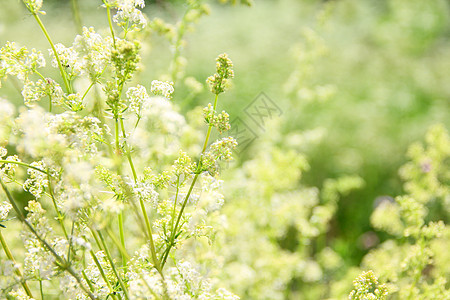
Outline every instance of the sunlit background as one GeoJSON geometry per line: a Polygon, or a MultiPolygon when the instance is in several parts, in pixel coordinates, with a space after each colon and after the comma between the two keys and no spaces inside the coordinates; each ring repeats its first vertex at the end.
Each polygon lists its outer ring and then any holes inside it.
{"type": "MultiPolygon", "coordinates": [[[[331,1],[257,0],[251,6],[241,3],[223,3],[210,1],[211,13],[203,18],[186,35],[186,44],[181,53],[187,60],[184,77],[193,77],[201,83],[215,70],[211,63],[219,53],[226,52],[233,61],[235,70],[233,88],[222,97],[220,109],[226,109],[233,120],[237,118],[253,131],[255,138],[248,146],[239,148],[233,168],[248,168],[251,161],[266,151],[265,146],[268,142],[280,149],[304,155],[308,163],[299,162],[299,169],[303,169],[301,177],[283,172],[283,163],[290,165],[292,161],[275,161],[278,166],[276,181],[266,179],[274,185],[260,188],[276,191],[293,189],[297,186],[323,188],[327,179],[335,179],[345,176],[360,176],[364,182],[361,187],[340,196],[337,211],[330,221],[325,234],[310,247],[311,257],[316,255],[316,250],[328,246],[344,260],[341,269],[332,274],[331,278],[342,278],[347,269],[360,264],[363,256],[390,236],[371,227],[370,216],[378,204],[404,192],[398,170],[405,162],[408,145],[415,141],[421,141],[430,125],[439,123],[450,126],[450,3],[444,0],[337,0],[331,1]],[[263,92],[280,110],[271,115],[265,110],[264,124],[250,117],[247,108],[263,92]],[[282,178],[286,176],[297,180],[284,186],[282,178]]],[[[41,49],[48,58],[48,45],[32,17],[20,1],[0,0],[0,45],[11,39],[20,44],[41,49]]],[[[154,79],[164,78],[171,59],[170,45],[164,37],[149,33],[147,37],[149,43],[143,47],[141,69],[134,81],[147,86],[154,79]]],[[[54,40],[70,46],[77,31],[70,1],[45,0],[44,9],[48,14],[42,17],[54,40]]],[[[148,1],[144,10],[150,20],[156,16],[174,24],[183,16],[185,6],[182,1],[148,1]]],[[[191,96],[184,80],[175,84],[174,101],[184,115],[212,100],[206,88],[198,94],[191,96]]],[[[101,7],[101,1],[78,0],[82,23],[108,35],[107,19],[101,7]]],[[[295,252],[300,241],[296,226],[278,232],[278,246],[285,251],[295,252]]],[[[22,102],[19,83],[11,79],[5,82],[0,94],[20,106],[22,102]]],[[[239,201],[245,201],[255,195],[225,189],[225,209],[239,201]]],[[[430,219],[449,221],[444,209],[431,206],[430,219]]],[[[230,213],[231,223],[245,223],[245,214],[230,213]]],[[[224,180],[230,185],[236,175],[226,170],[224,180]]],[[[298,289],[306,280],[292,280],[292,290],[298,289]]],[[[242,299],[259,299],[249,292],[242,299]]],[[[49,68],[48,72],[57,76],[58,70],[49,68]]],[[[300,201],[293,193],[291,202],[300,201]]],[[[81,87],[87,83],[77,82],[81,87]]],[[[244,142],[242,136],[237,142],[244,142]]]]}

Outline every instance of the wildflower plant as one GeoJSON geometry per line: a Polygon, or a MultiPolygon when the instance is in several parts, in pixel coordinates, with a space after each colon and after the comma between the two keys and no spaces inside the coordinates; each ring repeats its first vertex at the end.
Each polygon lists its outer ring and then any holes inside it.
{"type": "MultiPolygon", "coordinates": [[[[104,0],[103,7],[110,27],[108,37],[91,27],[82,27],[71,46],[53,42],[41,19],[44,14],[42,1],[24,0],[24,4],[38,24],[49,44],[50,61],[47,65],[43,52],[8,42],[0,49],[0,82],[15,76],[23,85],[21,96],[26,107],[17,114],[13,105],[6,99],[0,99],[0,183],[2,187],[0,206],[0,240],[7,259],[2,261],[0,278],[1,298],[38,299],[51,295],[71,299],[239,299],[234,294],[217,285],[217,280],[210,280],[200,273],[196,261],[189,261],[179,253],[185,243],[196,237],[213,238],[214,228],[208,222],[218,215],[224,199],[220,191],[217,166],[220,160],[231,160],[236,142],[231,136],[210,142],[212,131],[216,129],[222,133],[230,129],[227,112],[217,113],[219,95],[226,90],[233,75],[232,63],[226,54],[218,55],[216,72],[208,82],[214,97],[206,121],[206,136],[201,146],[183,148],[182,134],[196,131],[176,109],[173,103],[174,82],[156,80],[135,85],[130,83],[140,68],[142,40],[149,25],[155,28],[142,11],[144,0],[104,0]],[[48,78],[46,66],[59,69],[60,78],[48,78]],[[20,188],[26,192],[26,202],[17,197],[20,188]],[[84,80],[91,82],[83,89],[78,88],[78,82],[84,80]],[[39,104],[48,101],[47,111],[39,104]],[[21,231],[15,237],[9,233],[14,230],[21,231]],[[16,216],[14,221],[7,219],[10,214],[16,216]]],[[[184,22],[192,22],[207,10],[196,1],[188,1],[191,8],[184,17],[184,22]]],[[[184,23],[180,23],[175,43],[180,47],[184,23]]],[[[178,74],[177,66],[171,66],[172,74],[178,74]]],[[[174,55],[178,62],[179,48],[174,55]]]]}
{"type": "Polygon", "coordinates": [[[448,161],[450,153],[450,142],[448,133],[442,125],[435,125],[429,129],[426,135],[426,144],[416,143],[410,146],[408,153],[409,161],[400,170],[400,175],[405,181],[404,188],[407,194],[397,197],[392,202],[387,200],[380,203],[372,215],[371,222],[376,229],[386,231],[398,239],[389,239],[366,255],[363,262],[364,268],[373,269],[388,284],[391,294],[398,299],[447,299],[450,295],[449,290],[445,288],[449,272],[445,261],[447,257],[446,250],[449,244],[449,226],[443,222],[448,214],[448,161]],[[433,207],[440,207],[442,215],[433,213],[433,207]]]}

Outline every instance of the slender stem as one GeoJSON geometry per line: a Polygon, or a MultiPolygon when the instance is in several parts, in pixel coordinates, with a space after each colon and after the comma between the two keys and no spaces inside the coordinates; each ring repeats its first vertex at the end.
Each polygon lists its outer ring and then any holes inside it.
{"type": "Polygon", "coordinates": [[[94,87],[95,82],[93,81],[89,86],[83,95],[81,99],[82,102],[92,87],[93,85],[94,87]]]}
{"type": "MultiPolygon", "coordinates": [[[[116,115],[114,119],[115,119],[115,136],[116,154],[118,158],[118,166],[120,166],[121,162],[119,158],[120,158],[121,150],[120,152],[119,133],[120,129],[119,128],[119,116],[116,115]]],[[[119,231],[121,243],[123,248],[125,248],[124,225],[123,227],[124,218],[123,215],[123,211],[121,211],[118,216],[119,231]]],[[[124,268],[126,268],[126,265],[127,261],[126,257],[122,254],[122,263],[124,268]]]]}
{"type": "Polygon", "coordinates": [[[35,12],[31,12],[36,20],[48,41],[52,49],[58,64],[59,69],[64,82],[64,84],[68,93],[72,93],[69,82],[67,78],[67,75],[63,67],[55,47],[44,25],[37,14],[35,12]]]}
{"type": "Polygon", "coordinates": [[[50,175],[49,176],[50,172],[47,173],[48,179],[48,186],[50,197],[52,201],[53,205],[57,215],[58,222],[59,222],[61,226],[66,239],[68,239],[68,235],[65,227],[63,222],[64,218],[61,214],[58,208],[55,197],[53,191],[50,175]]]}
{"type": "Polygon", "coordinates": [[[156,254],[156,249],[154,244],[152,231],[151,227],[146,210],[144,203],[142,199],[139,200],[144,219],[148,233],[149,243],[150,243],[150,247],[153,263],[155,267],[162,277],[164,279],[161,266],[156,254]]]}
{"type": "Polygon", "coordinates": [[[109,228],[106,228],[106,232],[113,242],[117,247],[119,251],[122,255],[124,257],[127,259],[131,258],[130,257],[126,250],[121,243],[121,242],[118,241],[116,237],[113,233],[109,228]]]}
{"type": "Polygon", "coordinates": [[[170,67],[171,79],[174,82],[176,82],[178,70],[177,67],[177,60],[180,55],[181,46],[182,40],[183,37],[185,32],[188,13],[190,12],[191,8],[190,6],[185,12],[178,27],[176,38],[174,45],[174,51],[170,67]]]}
{"type": "Polygon", "coordinates": [[[44,81],[46,81],[46,79],[39,71],[35,70],[33,71],[44,81]]]}
{"type": "Polygon", "coordinates": [[[108,287],[109,290],[112,295],[114,293],[114,289],[112,288],[111,284],[108,279],[103,269],[103,268],[97,258],[93,250],[90,250],[90,254],[100,273],[103,279],[108,287]]]}
{"type": "MultiPolygon", "coordinates": [[[[8,259],[12,261],[15,266],[16,264],[16,262],[2,234],[1,229],[0,232],[0,242],[8,259]]],[[[32,298],[33,297],[30,289],[25,281],[22,281],[22,285],[27,295],[32,298]]],[[[19,269],[17,267],[15,270],[16,274],[20,277],[22,277],[22,275],[19,269]]]]}
{"type": "Polygon", "coordinates": [[[103,246],[106,256],[110,264],[113,271],[113,272],[117,278],[120,285],[124,293],[125,299],[129,299],[128,293],[125,285],[116,268],[113,260],[105,241],[100,231],[98,230],[97,229],[97,233],[103,246]]]}
{"type": "MultiPolygon", "coordinates": [[[[47,94],[49,98],[49,112],[53,111],[52,110],[52,100],[51,93],[47,94]]],[[[46,82],[47,80],[39,71],[35,70],[33,71],[39,76],[40,76],[43,81],[46,82]]]]}
{"type": "Polygon", "coordinates": [[[40,236],[33,226],[26,220],[22,212],[6,186],[0,175],[0,183],[8,199],[21,222],[25,225],[40,242],[55,258],[57,264],[72,275],[78,283],[83,291],[93,300],[97,299],[86,287],[79,276],[66,260],[59,255],[50,245],[44,238],[40,236]]]}
{"type": "Polygon", "coordinates": [[[44,300],[44,295],[43,288],[42,279],[40,279],[39,282],[39,286],[40,290],[41,300],[44,300]]]}
{"type": "MultiPolygon", "coordinates": [[[[87,283],[89,287],[91,292],[94,292],[94,287],[92,285],[91,281],[87,276],[84,270],[80,271],[82,272],[83,277],[87,283]]],[[[84,257],[84,254],[83,255],[84,257]]]]}
{"type": "MultiPolygon", "coordinates": [[[[147,212],[144,203],[142,199],[140,199],[140,204],[148,234],[149,241],[150,245],[150,249],[152,257],[153,262],[155,267],[162,277],[163,278],[164,278],[161,267],[160,268],[160,263],[157,257],[155,244],[154,244],[152,231],[147,212]]],[[[128,159],[133,175],[135,183],[137,180],[137,176],[128,146],[125,141],[126,149],[126,155],[128,159]]],[[[126,134],[124,126],[123,120],[121,117],[120,121],[121,123],[121,127],[124,139],[126,140],[126,134]]]]}
{"type": "Polygon", "coordinates": [[[170,253],[171,248],[174,246],[174,242],[175,238],[178,228],[179,223],[180,223],[183,212],[186,206],[191,193],[196,182],[199,176],[198,172],[194,177],[187,194],[184,200],[176,221],[174,229],[173,229],[168,249],[164,258],[162,262],[162,266],[163,268],[167,260],[167,258],[170,253]]]}
{"type": "Polygon", "coordinates": [[[70,257],[72,246],[72,242],[74,234],[75,221],[72,221],[71,235],[69,241],[69,247],[67,257],[68,262],[70,263],[71,258],[70,257]]]}
{"type": "MultiPolygon", "coordinates": [[[[209,124],[207,134],[202,150],[202,154],[204,153],[208,144],[208,143],[212,129],[213,125],[211,124],[209,124]]],[[[213,108],[214,112],[216,110],[218,99],[218,94],[216,94],[215,97],[213,108]]]]}
{"type": "MultiPolygon", "coordinates": [[[[107,228],[106,231],[106,232],[113,242],[118,248],[121,253],[125,256],[129,258],[129,254],[127,253],[126,249],[122,248],[122,246],[115,236],[111,230],[107,228]]],[[[138,272],[141,279],[149,290],[153,295],[157,300],[158,298],[156,294],[151,288],[148,284],[143,275],[141,272],[138,272]]]]}
{"type": "Polygon", "coordinates": [[[74,21],[75,24],[77,28],[78,34],[82,35],[82,24],[80,15],[79,10],[78,1],[76,0],[71,0],[72,6],[72,10],[74,21]]]}
{"type": "MultiPolygon", "coordinates": [[[[170,227],[170,231],[171,237],[174,230],[174,225],[176,214],[176,207],[178,202],[179,188],[179,176],[177,176],[176,188],[176,192],[171,218],[170,227]]],[[[168,246],[165,251],[163,253],[160,260],[164,262],[167,259],[168,253],[170,250],[168,246]]]]}
{"type": "Polygon", "coordinates": [[[180,179],[178,175],[177,177],[176,186],[176,194],[175,196],[173,209],[171,219],[171,231],[173,231],[173,228],[176,211],[176,207],[178,198],[180,185],[179,180],[180,179]]]}
{"type": "Polygon", "coordinates": [[[124,127],[123,118],[121,118],[120,121],[120,123],[124,140],[125,147],[127,159],[128,159],[135,183],[137,180],[137,175],[132,159],[131,154],[129,150],[128,144],[126,142],[126,132],[124,127]]]}
{"type": "Polygon", "coordinates": [[[26,163],[18,161],[4,160],[0,160],[0,163],[5,163],[14,164],[22,166],[33,169],[42,173],[49,175],[50,174],[46,171],[39,168],[38,168],[26,163]]]}
{"type": "Polygon", "coordinates": [[[115,121],[115,142],[116,150],[116,154],[120,154],[120,150],[119,135],[119,125],[118,116],[116,116],[114,117],[115,121]]]}
{"type": "Polygon", "coordinates": [[[104,0],[103,1],[105,5],[107,10],[107,14],[109,26],[110,27],[111,35],[113,39],[113,43],[115,49],[116,47],[115,36],[113,28],[112,20],[111,16],[110,7],[108,3],[104,0]]]}
{"type": "MultiPolygon", "coordinates": [[[[123,222],[124,224],[124,219],[123,212],[121,211],[118,216],[119,229],[120,237],[120,244],[123,249],[125,249],[125,244],[124,229],[123,222]]],[[[125,271],[126,273],[127,258],[121,250],[122,262],[122,264],[125,271]]]]}
{"type": "MultiPolygon", "coordinates": [[[[166,262],[171,249],[174,245],[174,241],[178,230],[178,226],[180,222],[183,213],[186,206],[191,193],[200,173],[201,161],[198,164],[197,170],[195,175],[190,186],[187,194],[183,202],[179,213],[178,214],[177,220],[173,229],[169,244],[162,261],[162,269],[166,262]]],[[[205,140],[200,157],[202,156],[206,149],[208,144],[212,129],[212,124],[209,124],[207,134],[205,140]]],[[[216,93],[213,108],[215,112],[218,100],[218,95],[216,93]]]]}

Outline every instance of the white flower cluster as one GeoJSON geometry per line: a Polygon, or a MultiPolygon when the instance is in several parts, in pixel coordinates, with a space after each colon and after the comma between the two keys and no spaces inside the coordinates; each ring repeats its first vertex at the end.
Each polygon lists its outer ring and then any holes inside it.
{"type": "Polygon", "coordinates": [[[209,103],[208,106],[203,109],[203,113],[205,121],[209,124],[217,128],[219,132],[220,133],[224,133],[223,132],[228,130],[232,127],[229,123],[229,114],[224,111],[223,110],[220,114],[216,114],[216,112],[213,107],[211,103],[209,103]]]}
{"type": "Polygon", "coordinates": [[[100,121],[94,117],[82,117],[72,112],[67,112],[60,114],[54,115],[47,113],[40,107],[35,107],[21,113],[16,120],[16,127],[21,134],[21,137],[17,144],[19,150],[37,159],[46,158],[46,163],[52,165],[55,163],[59,164],[63,161],[70,161],[71,157],[90,156],[94,155],[98,152],[96,143],[103,135],[103,130],[99,127],[100,121]]]}
{"type": "MultiPolygon", "coordinates": [[[[5,176],[10,178],[10,179],[14,177],[17,166],[16,164],[12,163],[0,163],[0,176],[5,175],[5,176]]],[[[5,157],[7,155],[7,151],[5,148],[0,146],[0,160],[4,160],[12,162],[19,162],[20,160],[17,155],[12,155],[5,157]]]]}
{"type": "Polygon", "coordinates": [[[143,122],[147,123],[147,128],[155,128],[159,133],[172,135],[176,136],[180,136],[183,130],[186,126],[186,121],[183,115],[182,115],[176,111],[172,103],[161,97],[152,97],[148,99],[148,104],[143,107],[142,112],[143,122]]]}
{"type": "Polygon", "coordinates": [[[117,13],[114,15],[113,20],[115,22],[121,27],[123,28],[125,32],[131,31],[140,28],[144,28],[147,24],[147,20],[144,15],[137,7],[144,8],[145,4],[144,0],[117,0],[112,3],[117,9],[117,13]]]}
{"type": "Polygon", "coordinates": [[[167,82],[165,82],[157,80],[153,80],[151,83],[151,92],[156,95],[159,96],[165,97],[167,99],[171,99],[174,91],[173,85],[175,84],[172,82],[165,81],[167,82]]]}
{"type": "Polygon", "coordinates": [[[354,289],[349,295],[348,299],[353,300],[366,300],[364,299],[373,300],[381,300],[386,299],[387,295],[388,295],[387,286],[383,284],[380,285],[377,278],[372,271],[368,271],[362,273],[359,277],[355,279],[353,283],[354,285],[354,289]]]}
{"type": "Polygon", "coordinates": [[[63,112],[65,113],[54,115],[50,115],[46,124],[49,135],[55,135],[60,136],[55,139],[65,140],[65,145],[74,149],[78,149],[82,153],[93,154],[97,152],[96,140],[103,135],[103,131],[99,126],[100,122],[96,117],[81,117],[73,112],[63,112]]]}
{"type": "Polygon", "coordinates": [[[95,81],[100,77],[107,65],[111,55],[111,51],[113,44],[112,39],[109,37],[103,38],[100,34],[96,33],[93,27],[82,27],[82,35],[77,35],[73,43],[73,49],[77,49],[78,53],[83,54],[83,62],[82,64],[85,71],[90,75],[92,80],[95,81]]]}
{"type": "Polygon", "coordinates": [[[0,203],[0,222],[5,221],[11,209],[12,209],[12,205],[8,202],[4,201],[5,202],[0,203]]]}
{"type": "MultiPolygon", "coordinates": [[[[65,69],[69,76],[70,77],[74,77],[82,75],[84,72],[84,61],[79,57],[79,53],[72,47],[67,47],[60,43],[55,45],[56,52],[59,58],[62,65],[65,69]]],[[[59,66],[53,49],[48,49],[49,53],[52,59],[51,63],[54,68],[58,68],[59,66]]]]}
{"type": "MultiPolygon", "coordinates": [[[[103,72],[107,65],[111,55],[111,51],[113,44],[111,37],[104,38],[99,34],[95,32],[94,27],[83,27],[82,34],[76,36],[71,47],[67,47],[60,43],[56,44],[55,47],[62,66],[65,70],[70,78],[72,78],[86,74],[90,76],[93,81],[96,81],[103,72]]],[[[52,67],[59,68],[58,62],[55,56],[53,49],[49,49],[49,52],[52,59],[52,67]]]]}
{"type": "Polygon", "coordinates": [[[217,158],[223,160],[228,161],[232,160],[232,150],[236,148],[237,144],[237,141],[232,137],[225,137],[213,143],[210,147],[210,151],[215,154],[217,158]]]}
{"type": "Polygon", "coordinates": [[[135,86],[137,87],[130,87],[127,91],[126,93],[129,104],[128,108],[139,116],[141,116],[141,111],[144,104],[148,102],[149,98],[149,96],[144,86],[140,85],[135,86]]]}
{"type": "MultiPolygon", "coordinates": [[[[34,196],[39,199],[44,191],[44,188],[48,186],[48,180],[47,175],[34,169],[29,168],[27,171],[29,178],[24,182],[23,186],[24,190],[29,192],[34,196]]],[[[45,170],[45,165],[43,161],[38,161],[40,162],[35,162],[31,163],[31,166],[36,167],[42,170],[45,170]]]]}
{"type": "MultiPolygon", "coordinates": [[[[216,300],[237,300],[241,298],[223,288],[214,289],[211,281],[203,277],[191,263],[186,261],[178,261],[174,267],[172,267],[167,270],[164,282],[154,268],[150,272],[143,270],[138,275],[139,269],[134,268],[130,273],[129,289],[130,297],[134,299],[159,299],[166,291],[168,297],[172,299],[189,300],[187,299],[216,300]],[[149,297],[149,291],[145,284],[141,284],[144,279],[152,289],[151,296],[149,297]]],[[[133,259],[135,264],[142,266],[142,262],[148,261],[148,248],[141,248],[133,259]]]]}
{"type": "MultiPolygon", "coordinates": [[[[221,182],[203,173],[188,153],[203,153],[200,142],[201,134],[194,126],[190,127],[171,99],[174,92],[174,83],[155,80],[151,83],[151,91],[156,97],[150,97],[143,85],[137,85],[124,90],[139,67],[140,33],[127,34],[146,25],[147,19],[139,9],[144,7],[144,0],[104,0],[109,19],[111,10],[117,10],[113,20],[125,30],[120,35],[104,38],[91,27],[84,27],[71,45],[51,44],[50,54],[52,67],[58,68],[61,78],[56,79],[46,78],[36,70],[46,65],[41,52],[18,47],[13,43],[8,43],[0,51],[0,79],[13,75],[23,81],[22,95],[26,105],[16,117],[14,106],[0,98],[0,179],[8,185],[4,188],[10,202],[0,202],[0,226],[15,205],[15,194],[7,193],[17,183],[34,196],[25,206],[26,212],[11,223],[26,223],[20,235],[13,236],[8,225],[8,239],[15,248],[18,237],[22,239],[22,250],[13,254],[23,263],[12,266],[9,276],[2,273],[4,264],[0,264],[0,298],[32,299],[39,287],[52,288],[40,293],[70,299],[104,299],[108,298],[149,299],[218,299],[237,300],[237,296],[219,287],[217,281],[205,279],[201,263],[192,263],[174,258],[191,237],[212,240],[215,234],[215,223],[226,223],[218,210],[224,202],[224,196],[219,190],[221,182]],[[79,112],[90,99],[86,97],[92,87],[97,93],[92,111],[79,112]],[[49,112],[36,103],[47,96],[49,101],[49,112]],[[104,115],[114,116],[114,136],[109,135],[108,124],[113,122],[104,115]],[[126,176],[125,164],[129,164],[134,178],[126,176]],[[129,254],[129,249],[142,249],[134,257],[129,254]],[[6,147],[19,155],[7,155],[6,147]],[[81,91],[82,80],[89,83],[81,91]],[[136,125],[132,133],[128,132],[130,125],[136,125]],[[98,86],[103,86],[104,93],[98,93],[98,86]],[[134,117],[128,118],[131,113],[137,114],[138,122],[134,117]],[[52,112],[52,104],[60,106],[52,112]],[[194,186],[201,181],[202,189],[194,186]],[[202,191],[206,195],[200,203],[202,191]],[[26,172],[13,172],[23,168],[26,172]],[[121,239],[115,237],[116,229],[121,239]]],[[[213,143],[209,151],[214,161],[231,158],[230,149],[237,144],[231,137],[213,143]]],[[[42,0],[23,0],[46,34],[44,26],[36,14],[42,6],[42,0]]],[[[188,2],[189,8],[179,29],[198,18],[192,7],[200,7],[198,0],[188,2]]],[[[215,123],[227,123],[228,115],[224,113],[217,116],[215,123]]],[[[200,92],[202,85],[190,79],[193,92],[200,92]]],[[[15,260],[11,254],[6,253],[11,263],[15,260]]],[[[174,61],[181,61],[181,57],[175,57],[174,61]]]]}
{"type": "MultiPolygon", "coordinates": [[[[35,49],[31,49],[31,53],[24,47],[18,48],[15,42],[8,42],[0,49],[0,80],[8,75],[16,76],[19,80],[24,81],[28,79],[29,75],[39,68],[45,67],[45,60],[41,52],[35,49]]],[[[1,82],[0,85],[1,88],[1,82]]]]}
{"type": "Polygon", "coordinates": [[[202,154],[201,161],[201,166],[203,171],[207,171],[214,176],[218,171],[219,165],[219,161],[232,161],[232,151],[237,147],[237,141],[232,137],[225,137],[213,143],[209,148],[209,150],[202,154]]]}
{"type": "Polygon", "coordinates": [[[139,181],[131,183],[131,185],[133,192],[138,198],[139,199],[152,204],[152,206],[156,208],[158,203],[159,195],[156,191],[153,184],[143,181],[139,181]]]}
{"type": "Polygon", "coordinates": [[[30,80],[26,80],[21,93],[24,99],[24,104],[31,107],[34,103],[39,101],[46,96],[49,96],[52,102],[57,105],[61,105],[64,101],[64,93],[60,85],[50,78],[46,78],[46,80],[39,79],[36,83],[30,80]]]}
{"type": "Polygon", "coordinates": [[[200,202],[198,203],[198,207],[208,212],[216,211],[221,208],[224,203],[224,196],[221,191],[222,186],[223,184],[223,180],[220,180],[206,173],[203,173],[201,178],[202,180],[202,192],[200,202]]]}

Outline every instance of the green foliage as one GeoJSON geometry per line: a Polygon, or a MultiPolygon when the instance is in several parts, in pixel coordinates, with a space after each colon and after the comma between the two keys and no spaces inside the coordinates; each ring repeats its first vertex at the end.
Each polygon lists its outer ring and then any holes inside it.
{"type": "Polygon", "coordinates": [[[257,1],[252,8],[219,4],[223,3],[251,5],[251,1],[171,1],[103,0],[103,5],[90,1],[26,1],[0,4],[0,185],[0,298],[15,299],[271,299],[449,299],[450,138],[448,134],[449,4],[443,0],[323,1],[257,1]],[[252,99],[263,91],[278,108],[281,116],[263,115],[264,107],[252,99]],[[256,136],[247,148],[239,148],[242,121],[256,136]],[[248,109],[257,107],[261,123],[256,124],[248,109]],[[216,58],[216,72],[211,76],[214,56],[227,50],[216,58]]]}

